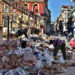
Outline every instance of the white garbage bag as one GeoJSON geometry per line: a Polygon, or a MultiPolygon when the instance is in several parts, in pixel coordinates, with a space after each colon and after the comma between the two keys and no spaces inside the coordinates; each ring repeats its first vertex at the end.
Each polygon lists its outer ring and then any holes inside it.
{"type": "Polygon", "coordinates": [[[20,68],[15,69],[15,75],[16,75],[17,72],[19,75],[26,75],[26,73],[23,69],[19,67],[20,68]]]}
{"type": "Polygon", "coordinates": [[[45,50],[44,53],[47,59],[47,64],[50,65],[51,65],[51,62],[54,61],[53,55],[49,55],[49,54],[48,50],[45,50]]]}
{"type": "Polygon", "coordinates": [[[9,59],[7,56],[3,56],[2,58],[2,62],[5,63],[7,61],[8,63],[9,59]]]}
{"type": "Polygon", "coordinates": [[[39,59],[35,65],[35,67],[39,69],[39,68],[43,67],[41,59],[40,61],[39,59]]]}
{"type": "Polygon", "coordinates": [[[3,75],[1,72],[0,75],[3,75]]]}
{"type": "Polygon", "coordinates": [[[50,45],[49,46],[50,49],[54,49],[54,45],[52,44],[50,45]]]}
{"type": "Polygon", "coordinates": [[[14,75],[14,70],[10,70],[6,73],[4,74],[6,75],[14,75]]]}

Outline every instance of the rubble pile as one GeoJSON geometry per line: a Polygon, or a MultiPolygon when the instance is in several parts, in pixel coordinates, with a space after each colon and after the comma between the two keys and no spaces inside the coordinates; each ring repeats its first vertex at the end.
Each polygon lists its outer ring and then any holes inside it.
{"type": "Polygon", "coordinates": [[[1,75],[40,75],[38,74],[43,75],[51,75],[59,73],[66,71],[67,67],[69,67],[70,66],[72,62],[71,63],[72,56],[72,52],[67,50],[66,53],[67,51],[67,58],[68,60],[66,62],[64,61],[60,52],[58,54],[59,59],[56,62],[53,58],[53,48],[50,47],[53,47],[48,45],[50,44],[46,41],[42,40],[43,41],[39,40],[35,41],[36,40],[28,40],[27,42],[27,46],[24,48],[19,47],[17,40],[15,42],[14,40],[9,42],[4,42],[4,44],[0,46],[0,71],[1,75]]]}

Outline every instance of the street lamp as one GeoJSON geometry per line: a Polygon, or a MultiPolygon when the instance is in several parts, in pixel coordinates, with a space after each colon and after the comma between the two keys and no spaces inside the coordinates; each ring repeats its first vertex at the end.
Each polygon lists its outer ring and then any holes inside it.
{"type": "Polygon", "coordinates": [[[9,40],[9,14],[8,16],[8,22],[7,33],[7,40],[9,40]]]}

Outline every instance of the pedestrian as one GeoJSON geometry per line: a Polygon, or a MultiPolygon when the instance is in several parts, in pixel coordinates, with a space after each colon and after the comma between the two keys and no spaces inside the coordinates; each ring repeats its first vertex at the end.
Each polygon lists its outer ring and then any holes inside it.
{"type": "Polygon", "coordinates": [[[73,37],[73,35],[71,31],[67,36],[67,40],[70,41],[73,37]]]}
{"type": "Polygon", "coordinates": [[[55,40],[50,40],[50,44],[53,44],[54,46],[54,51],[53,55],[55,60],[57,60],[57,54],[59,50],[60,49],[63,55],[63,59],[66,60],[66,56],[65,45],[65,41],[63,40],[57,39],[53,39],[55,40]]]}
{"type": "Polygon", "coordinates": [[[68,31],[67,33],[67,31],[65,32],[64,33],[66,37],[67,40],[68,31]]]}
{"type": "Polygon", "coordinates": [[[27,38],[28,38],[27,31],[29,31],[25,28],[26,29],[19,29],[16,33],[17,38],[18,37],[23,35],[27,38]]]}
{"type": "Polygon", "coordinates": [[[25,28],[24,30],[23,28],[23,34],[24,34],[27,39],[28,37],[27,32],[29,31],[25,28]]]}
{"type": "Polygon", "coordinates": [[[21,44],[22,48],[26,48],[27,44],[27,37],[28,39],[27,31],[29,31],[25,28],[24,30],[23,28],[22,35],[22,39],[21,44]]]}
{"type": "Polygon", "coordinates": [[[21,41],[20,39],[21,46],[22,48],[26,48],[27,42],[28,41],[26,41],[28,37],[27,32],[28,31],[25,27],[25,29],[21,29],[17,31],[16,35],[17,37],[21,36],[21,41]]]}

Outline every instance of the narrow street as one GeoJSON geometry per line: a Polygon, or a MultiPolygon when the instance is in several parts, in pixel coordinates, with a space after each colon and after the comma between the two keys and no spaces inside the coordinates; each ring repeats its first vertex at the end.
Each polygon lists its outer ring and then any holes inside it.
{"type": "Polygon", "coordinates": [[[0,75],[75,75],[75,0],[56,0],[56,3],[55,0],[0,0],[0,75]]]}

